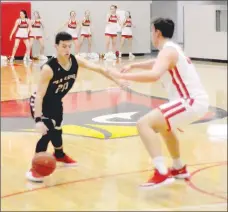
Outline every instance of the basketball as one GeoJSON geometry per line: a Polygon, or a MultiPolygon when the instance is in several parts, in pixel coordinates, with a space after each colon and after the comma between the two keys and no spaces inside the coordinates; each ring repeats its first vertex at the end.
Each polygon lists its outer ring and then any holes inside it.
{"type": "Polygon", "coordinates": [[[32,167],[36,173],[37,173],[42,176],[47,176],[53,173],[56,167],[56,160],[53,155],[49,154],[51,153],[44,152],[40,152],[35,155],[32,161],[32,167]]]}

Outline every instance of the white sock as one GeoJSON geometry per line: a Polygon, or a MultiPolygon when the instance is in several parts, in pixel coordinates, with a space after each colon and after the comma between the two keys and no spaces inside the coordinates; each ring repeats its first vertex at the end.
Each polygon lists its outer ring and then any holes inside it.
{"type": "Polygon", "coordinates": [[[158,170],[160,174],[164,175],[167,174],[168,171],[166,165],[165,167],[164,158],[161,156],[157,156],[159,157],[155,157],[153,160],[154,165],[157,170],[158,170]]]}
{"type": "Polygon", "coordinates": [[[173,168],[175,169],[179,169],[183,168],[183,165],[180,159],[181,158],[176,158],[178,159],[173,159],[173,168]]]}

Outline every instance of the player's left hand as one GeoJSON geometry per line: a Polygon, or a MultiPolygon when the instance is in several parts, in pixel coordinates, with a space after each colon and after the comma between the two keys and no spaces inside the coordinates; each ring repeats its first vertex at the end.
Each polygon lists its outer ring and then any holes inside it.
{"type": "Polygon", "coordinates": [[[128,81],[121,79],[119,79],[117,83],[121,88],[128,88],[130,85],[128,81]]]}
{"type": "Polygon", "coordinates": [[[110,76],[114,77],[115,78],[121,78],[121,74],[118,70],[110,69],[110,68],[106,70],[110,76]]]}

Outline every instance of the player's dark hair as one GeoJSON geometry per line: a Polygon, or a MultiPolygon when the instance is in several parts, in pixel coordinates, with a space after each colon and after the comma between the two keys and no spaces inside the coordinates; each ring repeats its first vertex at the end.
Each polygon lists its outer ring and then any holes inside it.
{"type": "Polygon", "coordinates": [[[175,26],[174,22],[170,19],[166,18],[158,18],[153,21],[153,24],[155,28],[155,30],[159,30],[161,33],[163,37],[168,38],[172,38],[173,36],[175,26]]]}
{"type": "Polygon", "coordinates": [[[72,10],[71,12],[70,10],[70,17],[72,13],[75,13],[76,15],[76,12],[72,10]]]}
{"type": "Polygon", "coordinates": [[[69,41],[73,39],[71,35],[69,33],[65,32],[60,32],[56,35],[55,40],[55,44],[57,44],[57,46],[60,42],[61,41],[69,41]]]}
{"type": "Polygon", "coordinates": [[[29,18],[28,17],[26,10],[22,10],[24,9],[20,10],[20,12],[23,12],[25,16],[25,18],[29,18]]]}
{"type": "Polygon", "coordinates": [[[111,5],[110,8],[113,7],[116,9],[117,9],[117,6],[115,5],[111,5]]]}

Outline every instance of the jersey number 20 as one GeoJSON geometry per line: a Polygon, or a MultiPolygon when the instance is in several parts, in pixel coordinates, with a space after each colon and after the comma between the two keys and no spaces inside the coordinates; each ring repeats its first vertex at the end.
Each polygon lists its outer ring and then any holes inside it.
{"type": "Polygon", "coordinates": [[[65,84],[59,84],[57,89],[56,89],[55,93],[64,92],[64,90],[68,89],[68,87],[69,83],[67,82],[63,83],[65,84]]]}

